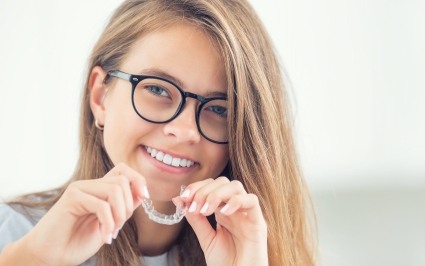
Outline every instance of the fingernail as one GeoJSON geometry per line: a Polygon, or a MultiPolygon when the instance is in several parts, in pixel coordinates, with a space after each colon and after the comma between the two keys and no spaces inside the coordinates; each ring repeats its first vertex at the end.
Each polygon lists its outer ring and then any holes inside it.
{"type": "Polygon", "coordinates": [[[119,229],[117,229],[113,232],[112,237],[114,239],[116,239],[119,232],[119,229]]]}
{"type": "Polygon", "coordinates": [[[201,209],[200,212],[201,213],[203,214],[207,212],[209,206],[208,202],[206,202],[201,209]]]}
{"type": "Polygon", "coordinates": [[[112,242],[112,234],[109,234],[107,237],[106,243],[110,245],[112,242]]]}
{"type": "Polygon", "coordinates": [[[224,214],[229,208],[229,205],[227,204],[219,211],[224,214]]]}
{"type": "Polygon", "coordinates": [[[190,195],[190,190],[189,189],[185,189],[181,195],[181,198],[188,198],[190,195]]]}
{"type": "Polygon", "coordinates": [[[196,202],[192,202],[189,208],[188,212],[192,213],[196,210],[197,204],[196,202]]]}
{"type": "Polygon", "coordinates": [[[175,206],[182,206],[183,204],[183,202],[181,198],[179,197],[174,197],[173,199],[172,197],[172,202],[173,202],[175,206]]]}
{"type": "Polygon", "coordinates": [[[148,199],[149,199],[150,195],[149,197],[149,193],[146,185],[144,185],[142,189],[142,193],[145,198],[148,199]]]}

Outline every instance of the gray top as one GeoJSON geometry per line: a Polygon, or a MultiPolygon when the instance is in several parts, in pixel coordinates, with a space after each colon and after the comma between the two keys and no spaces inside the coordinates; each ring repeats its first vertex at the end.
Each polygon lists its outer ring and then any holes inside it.
{"type": "MultiPolygon", "coordinates": [[[[43,211],[34,211],[31,208],[31,214],[24,208],[20,206],[15,205],[1,204],[0,202],[0,253],[7,244],[16,241],[30,231],[38,221],[42,217],[44,213],[43,211]]],[[[167,253],[163,254],[158,256],[153,257],[149,257],[145,256],[140,258],[148,265],[151,266],[166,266],[171,264],[167,259],[167,253]]],[[[88,266],[95,266],[95,260],[96,259],[92,258],[81,265],[88,266]]]]}

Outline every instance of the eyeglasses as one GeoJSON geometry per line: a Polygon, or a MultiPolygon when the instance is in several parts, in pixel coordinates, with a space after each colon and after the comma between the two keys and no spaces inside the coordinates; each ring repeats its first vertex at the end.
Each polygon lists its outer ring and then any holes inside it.
{"type": "Polygon", "coordinates": [[[211,142],[219,144],[228,144],[228,134],[227,129],[228,121],[227,117],[228,103],[226,97],[204,97],[190,92],[186,92],[173,82],[161,77],[145,75],[134,75],[123,72],[119,70],[113,70],[108,72],[108,76],[116,77],[128,81],[132,84],[132,104],[135,111],[141,118],[149,122],[160,124],[169,122],[176,118],[182,111],[188,97],[196,99],[200,102],[196,112],[196,121],[197,127],[201,135],[211,142]]]}

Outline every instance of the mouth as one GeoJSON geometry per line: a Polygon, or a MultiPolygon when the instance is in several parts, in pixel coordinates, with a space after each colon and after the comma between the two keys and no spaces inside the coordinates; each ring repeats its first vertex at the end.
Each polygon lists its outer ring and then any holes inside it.
{"type": "Polygon", "coordinates": [[[144,146],[145,150],[151,155],[151,157],[167,165],[179,168],[187,168],[192,167],[195,163],[194,161],[184,158],[174,157],[169,154],[163,152],[147,146],[144,146]]]}

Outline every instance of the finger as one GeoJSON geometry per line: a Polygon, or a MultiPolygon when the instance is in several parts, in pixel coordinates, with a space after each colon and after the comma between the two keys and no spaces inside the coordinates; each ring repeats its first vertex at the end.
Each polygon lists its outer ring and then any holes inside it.
{"type": "Polygon", "coordinates": [[[212,227],[206,217],[202,215],[190,213],[186,214],[186,219],[193,229],[197,237],[201,247],[205,254],[208,249],[208,248],[214,239],[216,234],[216,232],[212,227]]]}
{"type": "Polygon", "coordinates": [[[246,213],[247,217],[254,222],[259,220],[259,218],[263,218],[262,213],[259,203],[258,197],[254,194],[247,194],[243,195],[235,195],[230,198],[226,204],[220,209],[220,213],[224,215],[229,216],[237,212],[242,212],[246,213]]]}
{"type": "Polygon", "coordinates": [[[172,198],[172,201],[176,207],[180,206],[184,206],[184,203],[179,196],[172,198]]]}
{"type": "Polygon", "coordinates": [[[149,197],[149,193],[146,185],[146,181],[144,177],[136,171],[131,168],[125,164],[121,163],[117,165],[106,175],[105,176],[115,175],[117,176],[122,175],[128,178],[130,182],[130,185],[134,201],[136,205],[140,204],[141,199],[148,199],[149,197]]]}
{"type": "Polygon", "coordinates": [[[191,184],[186,187],[180,197],[184,202],[191,202],[193,199],[194,194],[202,187],[215,181],[211,178],[208,179],[205,179],[191,184]]]}
{"type": "Polygon", "coordinates": [[[106,201],[102,200],[95,196],[85,193],[78,189],[71,187],[66,192],[66,193],[70,199],[78,199],[78,201],[72,200],[70,201],[71,207],[71,213],[77,216],[81,216],[89,214],[95,214],[99,222],[101,234],[102,238],[105,243],[111,244],[112,240],[112,233],[115,227],[113,215],[110,206],[106,201]]]}
{"type": "Polygon", "coordinates": [[[200,181],[190,185],[191,197],[189,198],[183,198],[187,203],[191,203],[189,207],[188,211],[192,213],[196,213],[200,212],[200,209],[204,211],[208,209],[208,204],[205,204],[206,197],[213,191],[222,186],[230,182],[227,177],[222,176],[215,179],[216,180],[210,179],[200,181]]]}
{"type": "Polygon", "coordinates": [[[253,194],[247,194],[245,195],[236,195],[230,198],[226,205],[218,212],[215,215],[217,222],[227,229],[231,234],[238,235],[243,234],[244,236],[240,238],[246,238],[253,242],[263,239],[267,239],[267,225],[260,207],[258,197],[253,194]]]}
{"type": "MultiPolygon", "coordinates": [[[[247,194],[241,182],[237,181],[232,181],[230,182],[223,182],[210,191],[206,190],[207,194],[205,195],[199,195],[199,197],[204,197],[204,205],[200,209],[200,213],[207,216],[217,211],[217,209],[222,207],[232,196],[241,194],[242,195],[247,194]]],[[[201,194],[202,190],[195,195],[195,201],[199,194],[201,194]]]]}
{"type": "Polygon", "coordinates": [[[129,181],[133,204],[133,212],[140,204],[142,199],[149,198],[149,194],[148,190],[146,186],[146,181],[144,177],[124,163],[120,163],[110,170],[102,179],[108,180],[114,180],[118,176],[125,176],[129,181]]]}
{"type": "Polygon", "coordinates": [[[208,196],[208,195],[222,186],[229,183],[228,179],[224,177],[220,177],[218,178],[212,182],[206,184],[198,189],[198,190],[194,192],[193,196],[192,201],[188,209],[189,214],[190,213],[198,213],[202,210],[202,213],[206,213],[208,211],[210,203],[205,200],[208,196]]]}
{"type": "Polygon", "coordinates": [[[124,176],[120,175],[118,179],[119,179],[118,182],[119,182],[122,189],[123,194],[123,198],[126,206],[126,217],[127,219],[130,218],[135,208],[134,206],[136,202],[134,200],[133,195],[131,189],[131,184],[128,179],[124,176]]]}
{"type": "Polygon", "coordinates": [[[90,180],[76,183],[74,186],[84,193],[89,194],[109,203],[113,215],[115,227],[114,232],[120,229],[127,219],[127,210],[125,201],[124,196],[124,192],[121,186],[117,184],[113,183],[109,183],[101,182],[97,179],[98,180],[90,180]]]}
{"type": "Polygon", "coordinates": [[[131,189],[131,185],[129,179],[122,175],[118,176],[112,176],[106,177],[103,179],[107,182],[112,184],[116,184],[120,186],[122,190],[122,195],[125,203],[126,209],[126,218],[128,219],[132,214],[135,208],[134,207],[135,203],[133,197],[131,189]]]}

